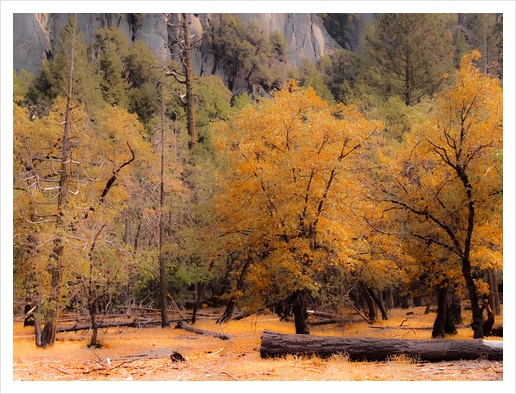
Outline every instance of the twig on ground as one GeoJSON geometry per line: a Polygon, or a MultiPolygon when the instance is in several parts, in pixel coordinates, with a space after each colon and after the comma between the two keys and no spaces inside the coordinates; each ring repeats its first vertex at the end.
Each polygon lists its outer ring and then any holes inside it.
{"type": "Polygon", "coordinates": [[[221,348],[221,349],[215,352],[208,354],[208,356],[212,356],[221,352],[225,349],[223,348],[221,348]]]}
{"type": "Polygon", "coordinates": [[[74,373],[70,371],[63,369],[59,367],[50,366],[53,368],[62,373],[69,375],[73,375],[74,373]]]}
{"type": "Polygon", "coordinates": [[[233,380],[237,381],[239,380],[227,372],[225,371],[221,371],[219,374],[219,375],[224,374],[225,374],[232,378],[233,380]]]}

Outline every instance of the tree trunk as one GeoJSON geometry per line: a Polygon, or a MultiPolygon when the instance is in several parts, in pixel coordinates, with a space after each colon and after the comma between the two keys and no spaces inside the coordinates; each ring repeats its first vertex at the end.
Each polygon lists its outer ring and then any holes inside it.
{"type": "Polygon", "coordinates": [[[394,299],[393,290],[390,286],[387,290],[386,288],[386,304],[387,310],[390,310],[394,308],[395,306],[394,299]]]}
{"type": "Polygon", "coordinates": [[[192,325],[196,323],[196,317],[199,305],[199,301],[198,300],[199,296],[198,291],[198,283],[195,283],[194,285],[195,299],[192,314],[191,323],[192,325]]]}
{"type": "Polygon", "coordinates": [[[56,335],[57,324],[60,315],[61,291],[62,272],[60,261],[63,253],[61,243],[61,239],[57,239],[55,243],[59,243],[59,247],[56,251],[54,247],[54,254],[56,255],[58,262],[52,256],[50,264],[54,266],[50,269],[52,294],[48,300],[50,305],[44,315],[45,324],[41,336],[41,347],[44,348],[54,344],[56,335]]]}
{"type": "MultiPolygon", "coordinates": [[[[461,310],[461,297],[457,295],[453,288],[448,292],[449,302],[448,310],[449,318],[447,314],[447,320],[449,319],[454,325],[458,325],[463,323],[462,319],[461,310]]],[[[446,331],[446,326],[445,329],[446,331]]]]}
{"type": "Polygon", "coordinates": [[[35,339],[35,343],[37,347],[42,347],[42,339],[41,318],[41,308],[39,300],[37,303],[37,308],[34,314],[35,339]]]}
{"type": "Polygon", "coordinates": [[[72,120],[71,117],[71,111],[73,92],[74,62],[76,31],[76,15],[74,15],[74,21],[72,43],[70,50],[69,76],[67,94],[67,100],[63,138],[63,147],[61,157],[61,171],[59,183],[59,192],[57,202],[57,216],[56,227],[58,231],[57,236],[54,242],[53,254],[49,260],[50,281],[52,288],[52,292],[49,298],[45,316],[45,323],[41,338],[41,347],[44,348],[55,343],[56,330],[60,312],[62,288],[61,289],[62,275],[62,259],[64,251],[63,238],[65,229],[63,223],[64,209],[67,201],[69,176],[71,165],[71,158],[72,146],[70,141],[72,120]]]}
{"type": "Polygon", "coordinates": [[[485,300],[481,309],[482,313],[483,313],[484,308],[486,310],[487,314],[487,320],[485,320],[482,327],[484,335],[490,335],[493,326],[495,321],[495,316],[487,300],[485,300]]]}
{"type": "Polygon", "coordinates": [[[498,295],[498,289],[496,275],[496,271],[493,269],[487,269],[488,277],[488,281],[490,289],[489,298],[489,302],[491,309],[495,315],[495,316],[500,314],[500,305],[498,295]]]}
{"type": "Polygon", "coordinates": [[[295,322],[296,334],[310,334],[307,321],[308,316],[307,307],[307,303],[306,296],[307,298],[306,290],[295,290],[292,295],[289,303],[292,304],[292,308],[295,322]]]}
{"type": "Polygon", "coordinates": [[[383,305],[383,303],[381,297],[381,291],[378,296],[373,290],[368,288],[368,290],[376,305],[377,305],[381,312],[382,316],[382,320],[388,320],[388,314],[383,305]]]}
{"type": "MultiPolygon", "coordinates": [[[[245,261],[236,284],[236,291],[240,292],[243,291],[248,271],[250,266],[253,262],[255,257],[253,253],[252,252],[248,258],[245,261]]],[[[233,315],[234,309],[238,300],[232,297],[228,303],[225,311],[221,317],[217,321],[218,324],[231,319],[232,315],[233,315]]]]}
{"type": "Polygon", "coordinates": [[[448,287],[444,285],[438,289],[438,293],[437,302],[438,306],[437,311],[437,315],[433,325],[432,338],[444,338],[445,334],[445,330],[444,329],[445,325],[445,321],[447,309],[447,297],[448,287]]]}
{"type": "Polygon", "coordinates": [[[407,309],[409,308],[408,297],[407,295],[403,295],[401,298],[401,308],[403,309],[407,309]]]}
{"type": "Polygon", "coordinates": [[[89,309],[90,317],[92,332],[92,336],[90,342],[89,347],[97,347],[98,326],[98,324],[96,318],[96,302],[95,302],[91,304],[89,309]]]}
{"type": "Polygon", "coordinates": [[[367,286],[363,283],[361,283],[364,290],[363,294],[365,295],[365,296],[369,311],[369,320],[371,324],[377,321],[377,317],[374,300],[371,295],[367,288],[367,286]]]}
{"type": "Polygon", "coordinates": [[[193,92],[193,80],[192,57],[192,45],[190,42],[190,36],[188,22],[189,14],[183,12],[182,18],[184,37],[184,55],[181,59],[185,68],[185,75],[187,116],[187,127],[189,136],[188,147],[191,151],[193,149],[197,141],[197,134],[195,122],[195,112],[193,92]]]}
{"type": "Polygon", "coordinates": [[[471,326],[473,331],[473,338],[477,339],[484,337],[483,330],[482,311],[479,305],[479,299],[476,287],[473,278],[471,274],[471,268],[469,260],[463,262],[463,276],[464,276],[469,294],[469,298],[471,303],[472,313],[472,322],[471,326]]]}
{"type": "Polygon", "coordinates": [[[161,148],[160,185],[160,208],[158,229],[159,231],[159,256],[160,278],[160,290],[161,324],[162,328],[166,328],[170,326],[168,319],[167,285],[168,283],[166,273],[166,263],[165,254],[163,249],[164,239],[164,200],[165,196],[164,185],[165,159],[164,149],[165,143],[164,126],[165,118],[164,83],[162,83],[162,92],[161,131],[161,143],[160,150],[161,148]]]}
{"type": "Polygon", "coordinates": [[[279,357],[289,354],[302,355],[316,355],[322,357],[328,357],[334,354],[347,354],[351,360],[385,360],[394,355],[404,355],[427,361],[472,360],[485,357],[491,360],[503,360],[503,341],[465,340],[443,339],[409,340],[386,338],[382,339],[377,338],[338,337],[324,336],[281,334],[264,330],[261,340],[260,354],[262,358],[279,357]]]}
{"type": "Polygon", "coordinates": [[[216,321],[217,324],[221,324],[231,319],[233,315],[235,307],[236,307],[236,299],[232,298],[231,298],[227,305],[225,310],[221,317],[216,321]]]}
{"type": "Polygon", "coordinates": [[[493,292],[495,296],[495,308],[493,312],[495,313],[495,316],[500,315],[501,311],[500,299],[499,294],[497,274],[497,270],[493,270],[493,283],[494,287],[493,288],[493,292]]]}

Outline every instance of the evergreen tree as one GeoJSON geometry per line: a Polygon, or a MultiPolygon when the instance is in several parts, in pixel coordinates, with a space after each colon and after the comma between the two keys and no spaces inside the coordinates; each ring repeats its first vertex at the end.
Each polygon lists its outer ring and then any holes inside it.
{"type": "Polygon", "coordinates": [[[70,58],[69,48],[75,45],[74,57],[73,61],[75,65],[73,74],[74,96],[77,101],[85,104],[88,112],[93,115],[104,105],[100,87],[100,79],[90,61],[88,50],[78,26],[73,23],[73,16],[70,16],[68,23],[61,29],[56,45],[52,48],[53,60],[43,64],[42,71],[36,82],[36,87],[39,92],[39,96],[45,101],[49,107],[55,98],[59,96],[66,96],[69,83],[70,68],[69,70],[70,58]]]}
{"type": "Polygon", "coordinates": [[[395,95],[402,97],[406,105],[411,105],[417,103],[426,95],[430,95],[437,91],[443,80],[443,75],[450,72],[452,64],[451,54],[453,50],[451,46],[451,39],[445,29],[445,18],[438,14],[377,14],[376,34],[367,37],[367,42],[370,49],[370,54],[376,62],[377,69],[381,76],[379,83],[380,93],[386,96],[395,95]]]}
{"type": "Polygon", "coordinates": [[[97,59],[97,68],[101,78],[100,84],[102,91],[103,98],[107,103],[127,108],[128,104],[127,85],[124,78],[127,72],[127,58],[129,50],[129,45],[126,39],[122,33],[118,28],[112,27],[99,30],[96,35],[96,40],[93,46],[92,50],[97,59]]]}

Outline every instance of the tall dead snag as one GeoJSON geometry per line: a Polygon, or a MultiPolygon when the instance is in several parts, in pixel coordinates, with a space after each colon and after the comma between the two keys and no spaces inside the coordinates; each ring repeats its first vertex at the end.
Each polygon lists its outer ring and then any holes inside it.
{"type": "Polygon", "coordinates": [[[74,72],[74,60],[76,33],[76,16],[74,13],[73,22],[73,29],[70,52],[69,74],[67,94],[67,101],[64,125],[63,144],[61,159],[61,169],[59,183],[59,191],[57,203],[56,225],[57,235],[54,241],[53,253],[49,260],[48,270],[50,274],[50,281],[52,288],[52,293],[49,299],[49,304],[52,305],[48,310],[45,316],[45,324],[41,336],[41,340],[36,337],[36,342],[38,346],[45,347],[54,343],[55,339],[57,323],[59,317],[62,287],[63,269],[62,267],[64,226],[63,222],[66,208],[68,193],[68,184],[71,171],[71,158],[72,148],[70,139],[72,122],[71,115],[72,107],[74,72]]]}
{"type": "Polygon", "coordinates": [[[160,171],[160,200],[159,223],[159,262],[160,276],[161,314],[162,328],[166,328],[170,325],[168,320],[167,297],[168,292],[167,289],[166,262],[163,249],[164,239],[164,228],[163,219],[165,195],[164,186],[165,162],[165,154],[164,150],[165,142],[165,136],[164,132],[165,126],[165,112],[164,83],[160,84],[162,89],[161,128],[161,144],[160,148],[161,152],[160,171]]]}
{"type": "Polygon", "coordinates": [[[403,355],[429,361],[441,361],[475,359],[485,357],[491,360],[503,360],[503,341],[486,341],[481,339],[465,340],[440,339],[414,340],[344,337],[319,336],[291,334],[281,334],[270,331],[264,330],[261,340],[260,354],[262,358],[279,357],[289,354],[304,355],[316,355],[322,357],[328,357],[334,354],[347,354],[351,360],[387,360],[390,356],[403,355]]]}
{"type": "Polygon", "coordinates": [[[192,150],[197,140],[197,134],[195,122],[195,114],[193,92],[193,80],[192,57],[192,46],[190,42],[190,36],[188,23],[188,14],[184,13],[182,16],[182,20],[184,36],[184,44],[182,62],[185,69],[186,100],[187,114],[187,125],[189,137],[190,137],[188,146],[190,150],[192,150]]]}
{"type": "MultiPolygon", "coordinates": [[[[180,50],[180,54],[179,55],[183,70],[170,69],[166,68],[166,75],[171,76],[179,83],[185,86],[186,90],[186,94],[177,94],[186,109],[187,117],[187,128],[189,137],[188,146],[189,150],[193,149],[197,141],[197,134],[195,120],[195,112],[193,86],[193,79],[194,81],[192,62],[192,52],[194,45],[191,41],[189,29],[189,14],[183,12],[182,17],[182,22],[180,28],[181,29],[174,41],[178,46],[180,50]],[[186,95],[186,100],[184,99],[186,95]]],[[[168,24],[173,27],[178,27],[171,24],[168,24]]]]}

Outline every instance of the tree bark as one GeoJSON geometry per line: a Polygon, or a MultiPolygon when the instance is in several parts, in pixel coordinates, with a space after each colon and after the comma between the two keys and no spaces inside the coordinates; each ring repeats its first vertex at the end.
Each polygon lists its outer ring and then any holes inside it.
{"type": "Polygon", "coordinates": [[[306,290],[297,290],[292,293],[291,300],[292,308],[295,322],[296,334],[310,334],[307,321],[308,316],[307,307],[307,303],[306,296],[307,298],[306,290]]]}
{"type": "Polygon", "coordinates": [[[98,326],[98,323],[96,319],[96,301],[91,304],[89,309],[90,317],[92,332],[92,336],[91,338],[89,347],[97,347],[98,326]]]}
{"type": "Polygon", "coordinates": [[[409,308],[408,297],[407,295],[403,295],[401,298],[401,308],[403,309],[407,309],[409,308]]]}
{"type": "Polygon", "coordinates": [[[182,16],[182,20],[184,36],[184,54],[181,59],[185,68],[185,77],[187,109],[187,127],[189,136],[188,147],[191,151],[194,148],[197,141],[197,134],[195,122],[195,112],[193,92],[193,79],[192,56],[192,45],[190,42],[189,24],[188,20],[189,14],[183,12],[182,16]]]}
{"type": "Polygon", "coordinates": [[[364,283],[361,283],[364,290],[364,292],[363,292],[365,296],[369,311],[369,320],[371,324],[377,321],[377,316],[374,301],[367,287],[364,283]]]}
{"type": "Polygon", "coordinates": [[[162,328],[166,328],[170,326],[168,319],[167,284],[168,284],[166,272],[166,265],[165,253],[163,249],[164,243],[164,225],[163,221],[164,213],[164,201],[165,197],[164,184],[165,162],[165,155],[164,151],[165,141],[165,135],[164,131],[165,127],[165,112],[164,83],[160,84],[162,89],[161,126],[161,144],[160,148],[161,152],[160,169],[160,205],[158,229],[159,231],[159,249],[160,295],[161,323],[162,328]]]}
{"type": "Polygon", "coordinates": [[[368,288],[367,288],[376,305],[377,305],[381,312],[382,318],[382,320],[388,320],[388,314],[383,305],[383,303],[381,297],[381,291],[378,296],[372,289],[368,288]]]}
{"type": "Polygon", "coordinates": [[[60,315],[62,287],[61,287],[63,275],[62,260],[64,249],[63,239],[64,233],[63,223],[64,209],[66,205],[68,193],[68,185],[70,173],[72,145],[70,140],[71,136],[71,126],[72,122],[71,113],[73,90],[74,66],[74,62],[76,31],[76,15],[74,15],[74,20],[72,42],[70,52],[69,76],[67,94],[67,101],[64,126],[63,139],[63,146],[61,158],[61,171],[59,183],[59,191],[57,203],[57,217],[56,226],[58,230],[58,234],[54,242],[53,254],[49,260],[50,281],[52,288],[51,296],[49,297],[47,310],[44,317],[45,323],[41,337],[41,347],[46,347],[54,344],[55,340],[57,324],[60,315]]]}
{"type": "Polygon", "coordinates": [[[438,289],[437,305],[438,303],[437,315],[433,325],[432,338],[444,338],[445,334],[445,325],[447,310],[447,302],[448,284],[442,284],[438,289]]]}
{"type": "Polygon", "coordinates": [[[497,279],[496,270],[492,269],[488,269],[488,282],[490,287],[489,300],[490,305],[491,309],[495,315],[499,315],[501,311],[500,308],[500,304],[499,300],[498,293],[497,279]]]}
{"type": "Polygon", "coordinates": [[[262,358],[279,357],[289,354],[304,355],[316,355],[322,357],[328,357],[334,354],[347,354],[351,360],[385,360],[392,356],[402,354],[422,360],[433,361],[464,360],[485,357],[491,360],[503,360],[503,341],[467,340],[436,339],[418,340],[408,340],[387,338],[383,339],[376,338],[337,337],[304,335],[282,334],[264,330],[261,340],[260,354],[262,358]]]}
{"type": "Polygon", "coordinates": [[[484,308],[485,309],[487,313],[487,319],[483,322],[483,326],[482,327],[484,335],[490,335],[493,326],[495,321],[495,316],[487,300],[485,300],[481,309],[481,313],[483,313],[484,308]]]}
{"type": "MultiPolygon", "coordinates": [[[[236,285],[236,291],[243,291],[245,284],[246,277],[249,269],[254,260],[254,253],[246,259],[236,285]]],[[[234,312],[236,306],[237,300],[236,298],[232,297],[229,301],[223,314],[217,321],[218,324],[227,321],[231,319],[234,312]]]]}
{"type": "Polygon", "coordinates": [[[235,307],[236,307],[236,299],[232,298],[231,298],[226,306],[226,308],[223,314],[218,318],[216,322],[217,324],[221,324],[231,319],[233,315],[235,307]]]}

